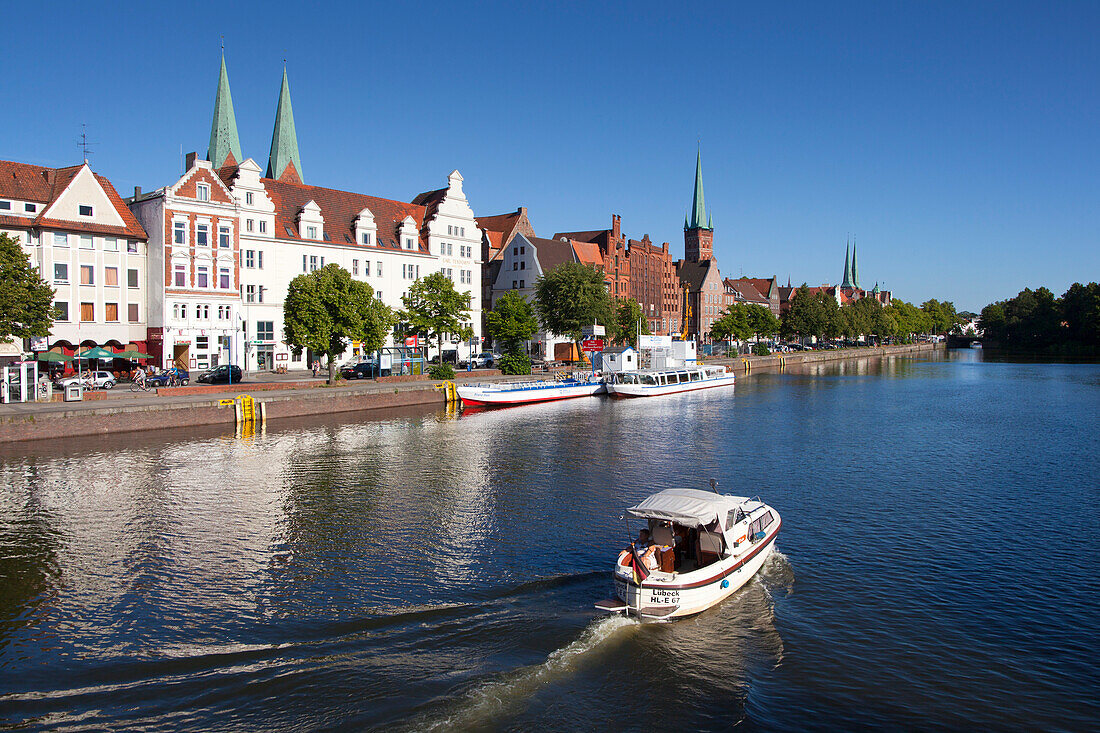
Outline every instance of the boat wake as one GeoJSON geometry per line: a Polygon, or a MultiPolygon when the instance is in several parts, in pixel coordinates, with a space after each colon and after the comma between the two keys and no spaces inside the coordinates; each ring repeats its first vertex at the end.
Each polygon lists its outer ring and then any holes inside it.
{"type": "Polygon", "coordinates": [[[429,720],[422,718],[411,722],[407,730],[463,730],[489,728],[502,717],[517,713],[540,688],[573,676],[586,666],[594,663],[601,654],[606,654],[614,645],[624,642],[629,636],[631,630],[640,626],[636,620],[622,616],[611,616],[594,621],[571,643],[551,653],[543,663],[514,670],[493,681],[482,685],[468,692],[457,704],[457,709],[444,717],[429,720]]]}

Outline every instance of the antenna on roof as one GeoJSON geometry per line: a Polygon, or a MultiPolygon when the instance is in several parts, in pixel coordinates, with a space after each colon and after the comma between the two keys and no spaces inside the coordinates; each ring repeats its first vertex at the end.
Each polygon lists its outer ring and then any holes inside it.
{"type": "Polygon", "coordinates": [[[76,144],[82,149],[83,159],[86,165],[88,162],[88,156],[93,152],[91,148],[95,143],[88,141],[86,131],[86,124],[82,123],[82,132],[76,144]]]}

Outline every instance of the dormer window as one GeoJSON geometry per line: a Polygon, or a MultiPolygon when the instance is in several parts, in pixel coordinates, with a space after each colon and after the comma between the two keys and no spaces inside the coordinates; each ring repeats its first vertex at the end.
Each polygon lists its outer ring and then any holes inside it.
{"type": "Polygon", "coordinates": [[[306,238],[311,239],[317,239],[317,227],[313,226],[306,226],[306,238]]]}
{"type": "Polygon", "coordinates": [[[25,203],[24,209],[26,213],[37,213],[37,204],[31,203],[25,203]]]}
{"type": "Polygon", "coordinates": [[[0,200],[0,210],[11,210],[12,206],[10,201],[6,201],[0,200]]]}
{"type": "Polygon", "coordinates": [[[94,209],[92,205],[80,204],[78,207],[78,212],[80,216],[89,217],[94,216],[94,209]]]}
{"type": "Polygon", "coordinates": [[[362,232],[362,243],[365,245],[370,245],[372,240],[372,235],[368,232],[362,232]]]}
{"type": "Polygon", "coordinates": [[[197,184],[196,192],[196,196],[199,201],[210,201],[210,186],[207,184],[197,184]]]}
{"type": "Polygon", "coordinates": [[[413,242],[413,238],[407,236],[404,241],[405,241],[405,249],[410,250],[414,248],[413,242]]]}

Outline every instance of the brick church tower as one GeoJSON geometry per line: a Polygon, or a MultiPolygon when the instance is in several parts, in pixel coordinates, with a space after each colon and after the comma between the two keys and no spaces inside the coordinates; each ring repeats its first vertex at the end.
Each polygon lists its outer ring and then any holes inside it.
{"type": "Polygon", "coordinates": [[[684,232],[685,246],[685,259],[689,262],[699,262],[713,259],[713,228],[712,221],[707,219],[705,208],[701,169],[701,149],[697,154],[697,164],[692,210],[685,218],[684,232]]]}

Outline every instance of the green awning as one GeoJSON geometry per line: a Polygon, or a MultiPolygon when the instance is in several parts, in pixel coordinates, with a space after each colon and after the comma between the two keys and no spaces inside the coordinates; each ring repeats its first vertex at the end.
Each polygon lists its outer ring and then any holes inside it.
{"type": "Polygon", "coordinates": [[[74,361],[74,357],[66,355],[62,353],[48,352],[38,352],[38,360],[48,362],[69,362],[74,361]]]}
{"type": "Polygon", "coordinates": [[[129,350],[115,354],[116,358],[135,359],[148,359],[155,358],[151,355],[135,350],[129,350]]]}
{"type": "Polygon", "coordinates": [[[86,359],[113,359],[118,356],[115,352],[96,346],[77,353],[77,358],[86,359]]]}

